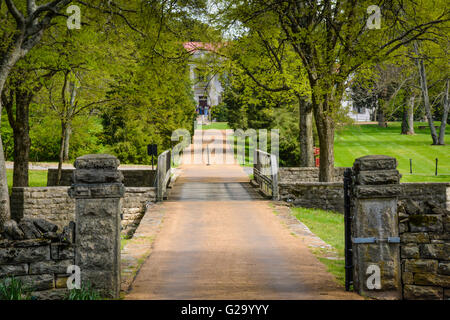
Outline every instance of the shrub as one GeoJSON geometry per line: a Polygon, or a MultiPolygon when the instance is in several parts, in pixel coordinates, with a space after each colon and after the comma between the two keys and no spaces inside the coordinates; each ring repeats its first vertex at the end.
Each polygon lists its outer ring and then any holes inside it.
{"type": "Polygon", "coordinates": [[[213,120],[214,119],[218,122],[227,122],[228,120],[228,110],[227,106],[223,103],[219,104],[219,105],[212,107],[211,112],[213,120]]]}
{"type": "Polygon", "coordinates": [[[87,285],[82,285],[80,289],[74,289],[70,290],[68,296],[67,295],[67,300],[99,300],[101,299],[101,295],[94,289],[90,283],[85,284],[87,285]]]}
{"type": "Polygon", "coordinates": [[[0,281],[0,300],[30,300],[30,292],[23,285],[21,281],[13,277],[9,278],[6,278],[0,281]]]}

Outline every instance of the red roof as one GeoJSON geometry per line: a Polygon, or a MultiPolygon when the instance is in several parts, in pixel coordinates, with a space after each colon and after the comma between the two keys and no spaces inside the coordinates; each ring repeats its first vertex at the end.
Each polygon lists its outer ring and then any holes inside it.
{"type": "Polygon", "coordinates": [[[186,42],[182,44],[184,45],[183,46],[188,52],[193,53],[194,53],[200,50],[209,51],[213,51],[211,52],[217,51],[215,50],[221,46],[221,44],[217,45],[209,43],[197,42],[186,42]]]}

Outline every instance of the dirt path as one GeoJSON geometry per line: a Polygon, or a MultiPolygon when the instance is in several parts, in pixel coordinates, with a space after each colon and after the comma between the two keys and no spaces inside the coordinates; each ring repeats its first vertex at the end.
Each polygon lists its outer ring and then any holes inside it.
{"type": "Polygon", "coordinates": [[[131,292],[127,295],[126,299],[359,299],[356,294],[346,293],[313,255],[304,243],[292,235],[274,214],[269,201],[261,199],[255,191],[248,186],[248,177],[239,165],[183,165],[181,174],[177,181],[168,201],[162,204],[166,213],[162,228],[154,243],[152,253],[142,267],[133,284],[131,292]]]}

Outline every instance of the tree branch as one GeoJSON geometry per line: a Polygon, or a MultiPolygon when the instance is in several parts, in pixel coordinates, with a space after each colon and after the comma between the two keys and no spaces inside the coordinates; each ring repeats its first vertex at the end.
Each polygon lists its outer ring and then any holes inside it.
{"type": "Polygon", "coordinates": [[[282,87],[274,88],[270,87],[262,83],[250,72],[248,68],[243,65],[242,63],[238,62],[239,65],[244,71],[257,85],[266,90],[272,92],[278,92],[291,90],[292,88],[285,85],[285,83],[282,87]]]}
{"type": "Polygon", "coordinates": [[[12,0],[5,0],[7,8],[14,18],[19,28],[21,28],[24,26],[25,22],[25,20],[22,14],[16,7],[12,0]]]}

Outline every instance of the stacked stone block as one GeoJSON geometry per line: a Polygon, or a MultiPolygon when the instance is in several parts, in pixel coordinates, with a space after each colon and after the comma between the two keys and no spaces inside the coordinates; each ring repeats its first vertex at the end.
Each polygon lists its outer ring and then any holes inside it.
{"type": "MultiPolygon", "coordinates": [[[[123,182],[126,187],[154,187],[155,185],[156,170],[146,169],[120,169],[124,177],[124,181],[123,182]]],[[[61,180],[58,186],[71,186],[73,182],[73,175],[74,169],[63,169],[61,175],[61,180]]],[[[50,168],[49,167],[47,177],[47,186],[57,186],[57,176],[58,170],[50,168]]]]}
{"type": "Polygon", "coordinates": [[[47,222],[52,231],[37,230],[44,222],[37,220],[28,220],[25,225],[23,221],[18,224],[9,220],[7,228],[1,236],[0,245],[0,281],[8,282],[13,277],[22,283],[26,291],[30,293],[32,299],[63,299],[68,295],[67,282],[68,276],[67,271],[67,267],[74,264],[75,250],[72,240],[73,240],[74,225],[71,224],[65,228],[62,233],[56,233],[57,227],[47,222]],[[28,233],[28,229],[24,229],[26,224],[30,229],[32,222],[36,229],[33,233],[28,233]],[[41,232],[39,236],[35,236],[36,232],[41,232]],[[22,239],[10,239],[18,237],[22,239]],[[32,239],[28,239],[31,235],[32,239]]]}
{"type": "Polygon", "coordinates": [[[151,203],[156,202],[156,188],[144,188],[127,187],[125,190],[125,195],[123,201],[122,233],[123,236],[132,237],[135,231],[139,225],[146,211],[147,206],[151,203]]]}
{"type": "MultiPolygon", "coordinates": [[[[70,222],[75,220],[75,200],[68,196],[69,187],[32,187],[22,188],[12,188],[11,201],[11,211],[12,218],[18,221],[22,218],[37,218],[47,220],[57,225],[60,230],[70,222]]],[[[126,187],[123,205],[122,235],[132,236],[146,211],[146,204],[156,202],[156,188],[152,187],[126,187]]]]}
{"type": "Polygon", "coordinates": [[[447,208],[447,210],[450,210],[450,183],[437,183],[424,182],[420,183],[402,183],[402,193],[399,197],[399,200],[407,200],[412,199],[418,206],[422,206],[426,207],[428,201],[439,203],[443,208],[447,208]]]}
{"type": "Polygon", "coordinates": [[[445,203],[432,201],[418,201],[411,199],[399,201],[398,209],[399,211],[399,223],[401,242],[401,254],[403,298],[409,300],[424,299],[428,300],[433,299],[437,300],[450,299],[450,211],[446,210],[445,203]]]}
{"type": "Polygon", "coordinates": [[[83,285],[89,283],[106,297],[119,298],[120,282],[120,241],[122,205],[122,199],[125,192],[122,173],[117,169],[120,163],[116,157],[109,155],[99,154],[79,157],[75,162],[74,183],[69,191],[70,196],[75,198],[76,234],[75,240],[76,246],[75,263],[81,270],[81,281],[83,285]]]}
{"type": "MultiPolygon", "coordinates": [[[[319,182],[319,168],[313,167],[279,167],[279,182],[286,184],[302,182],[319,182]]],[[[340,167],[334,168],[334,182],[342,182],[343,178],[344,172],[346,168],[340,167]]]]}
{"type": "Polygon", "coordinates": [[[326,210],[343,213],[344,211],[344,194],[343,183],[334,182],[330,183],[308,182],[298,183],[278,183],[280,200],[292,203],[296,206],[301,207],[326,210]]]}
{"type": "Polygon", "coordinates": [[[399,235],[397,206],[398,196],[401,192],[401,188],[399,184],[400,174],[396,169],[397,163],[395,158],[384,156],[366,156],[356,160],[352,169],[351,202],[352,234],[353,271],[354,287],[355,291],[364,296],[379,299],[401,299],[400,250],[398,240],[399,235]],[[375,267],[379,269],[379,279],[380,287],[371,285],[377,282],[371,282],[370,276],[374,274],[375,267]]]}
{"type": "Polygon", "coordinates": [[[68,196],[68,187],[22,187],[18,188],[12,188],[11,201],[11,218],[18,221],[25,217],[28,218],[39,218],[48,220],[55,224],[61,229],[71,221],[74,221],[75,215],[75,201],[68,196]]]}

